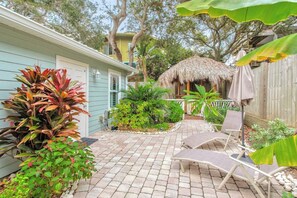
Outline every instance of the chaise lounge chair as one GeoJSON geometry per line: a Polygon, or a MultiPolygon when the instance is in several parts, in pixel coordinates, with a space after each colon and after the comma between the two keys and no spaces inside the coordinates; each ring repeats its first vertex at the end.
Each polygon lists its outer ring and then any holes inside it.
{"type": "MultiPolygon", "coordinates": [[[[225,141],[225,143],[224,150],[225,150],[230,140],[231,136],[235,137],[235,139],[238,139],[240,130],[242,126],[242,123],[241,112],[228,110],[226,116],[222,125],[221,131],[215,130],[218,132],[205,132],[192,135],[182,140],[182,147],[188,148],[191,149],[195,149],[205,144],[215,140],[221,140],[225,141]]],[[[217,129],[215,124],[215,129],[217,129]]]]}
{"type": "Polygon", "coordinates": [[[179,160],[181,169],[184,173],[183,161],[186,161],[206,164],[214,167],[218,169],[222,172],[227,173],[227,175],[217,189],[221,189],[224,186],[228,179],[232,176],[242,179],[251,183],[260,196],[261,198],[265,197],[263,193],[257,185],[257,183],[260,183],[267,179],[268,183],[268,197],[270,197],[271,178],[272,178],[274,174],[285,169],[287,167],[278,167],[276,163],[272,165],[263,165],[257,166],[253,164],[252,160],[248,157],[243,158],[242,156],[246,150],[244,150],[238,155],[232,155],[230,156],[224,153],[214,151],[198,149],[186,149],[181,151],[177,154],[172,157],[173,160],[179,160]],[[255,176],[257,177],[255,180],[255,176]]]}

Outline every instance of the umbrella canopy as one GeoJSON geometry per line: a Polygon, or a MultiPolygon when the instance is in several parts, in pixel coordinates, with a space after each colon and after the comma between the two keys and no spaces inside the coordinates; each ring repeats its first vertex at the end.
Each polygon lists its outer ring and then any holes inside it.
{"type": "MultiPolygon", "coordinates": [[[[253,78],[253,74],[251,69],[249,65],[248,65],[241,67],[237,67],[237,71],[234,75],[233,78],[228,97],[235,101],[236,103],[242,107],[242,123],[243,125],[244,115],[244,106],[249,104],[250,102],[254,97],[254,91],[255,91],[254,87],[253,78]]],[[[239,59],[246,54],[244,50],[240,50],[236,58],[237,60],[239,59]]],[[[242,126],[242,144],[244,147],[244,126],[242,126]]]]}
{"type": "Polygon", "coordinates": [[[197,56],[193,56],[180,62],[172,67],[161,75],[158,80],[161,86],[167,86],[171,85],[174,80],[178,79],[182,85],[184,82],[191,82],[199,80],[206,80],[206,79],[215,84],[218,84],[220,80],[231,80],[234,73],[235,69],[226,65],[222,63],[209,58],[205,58],[197,56]]]}
{"type": "MultiPolygon", "coordinates": [[[[240,106],[244,105],[244,106],[249,104],[250,102],[254,97],[254,88],[253,77],[253,73],[250,66],[248,65],[241,67],[237,67],[237,70],[233,77],[232,83],[230,89],[228,97],[235,101],[240,106]]],[[[244,50],[240,50],[236,58],[237,60],[244,56],[246,54],[244,50]]]]}
{"type": "Polygon", "coordinates": [[[296,33],[281,38],[268,43],[247,54],[247,55],[243,57],[238,61],[236,63],[237,66],[241,66],[246,65],[253,61],[263,61],[274,62],[282,59],[288,56],[289,55],[293,55],[297,53],[297,33],[296,33]]]}
{"type": "Polygon", "coordinates": [[[275,23],[280,21],[285,20],[290,16],[297,15],[297,0],[193,0],[177,5],[177,12],[182,16],[188,16],[202,14],[208,14],[214,18],[224,16],[226,16],[237,22],[243,22],[255,20],[259,20],[268,25],[271,25],[275,23]]]}

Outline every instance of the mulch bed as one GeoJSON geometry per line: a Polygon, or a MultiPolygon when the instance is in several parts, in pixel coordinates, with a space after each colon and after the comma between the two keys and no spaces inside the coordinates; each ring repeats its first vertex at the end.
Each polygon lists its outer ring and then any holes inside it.
{"type": "Polygon", "coordinates": [[[185,114],[185,120],[202,120],[204,119],[200,116],[196,116],[185,114]]]}
{"type": "Polygon", "coordinates": [[[161,130],[153,128],[144,129],[146,130],[144,131],[140,131],[136,129],[135,130],[131,129],[126,129],[118,128],[115,130],[108,129],[107,131],[123,133],[129,133],[138,134],[142,134],[155,135],[167,133],[173,131],[174,131],[179,128],[181,122],[176,122],[178,123],[168,123],[169,125],[169,129],[167,130],[161,130]]]}

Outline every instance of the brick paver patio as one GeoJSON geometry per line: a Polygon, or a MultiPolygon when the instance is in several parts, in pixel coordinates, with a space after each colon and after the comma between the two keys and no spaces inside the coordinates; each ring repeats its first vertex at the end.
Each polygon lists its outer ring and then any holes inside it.
{"type": "MultiPolygon", "coordinates": [[[[90,137],[100,139],[91,146],[96,158],[98,172],[94,173],[92,178],[86,181],[81,181],[74,195],[77,198],[90,197],[88,198],[101,197],[105,198],[112,197],[118,198],[151,197],[202,197],[213,198],[217,197],[222,198],[238,198],[242,197],[247,198],[251,198],[255,197],[255,191],[251,185],[244,181],[231,178],[223,189],[219,190],[217,188],[225,174],[214,168],[201,164],[198,165],[190,164],[184,173],[181,172],[178,161],[172,161],[171,157],[181,149],[181,140],[191,134],[210,129],[209,125],[203,121],[199,120],[184,120],[178,130],[164,134],[153,135],[112,132],[98,132],[90,137]]],[[[223,151],[223,145],[218,142],[213,142],[201,148],[223,151]]],[[[283,190],[274,180],[272,191],[272,197],[279,197],[283,190]]],[[[227,153],[238,152],[235,144],[227,148],[227,153]]],[[[267,188],[264,183],[262,187],[267,188]]]]}

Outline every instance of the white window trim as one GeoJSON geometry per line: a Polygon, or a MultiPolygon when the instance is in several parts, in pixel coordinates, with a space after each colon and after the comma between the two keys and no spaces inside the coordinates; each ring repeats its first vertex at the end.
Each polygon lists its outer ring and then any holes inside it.
{"type": "Polygon", "coordinates": [[[108,69],[108,110],[110,110],[111,109],[110,104],[110,79],[111,75],[115,75],[119,77],[119,88],[118,99],[118,103],[121,98],[121,91],[120,93],[121,87],[121,72],[116,71],[111,69],[108,69]]]}

